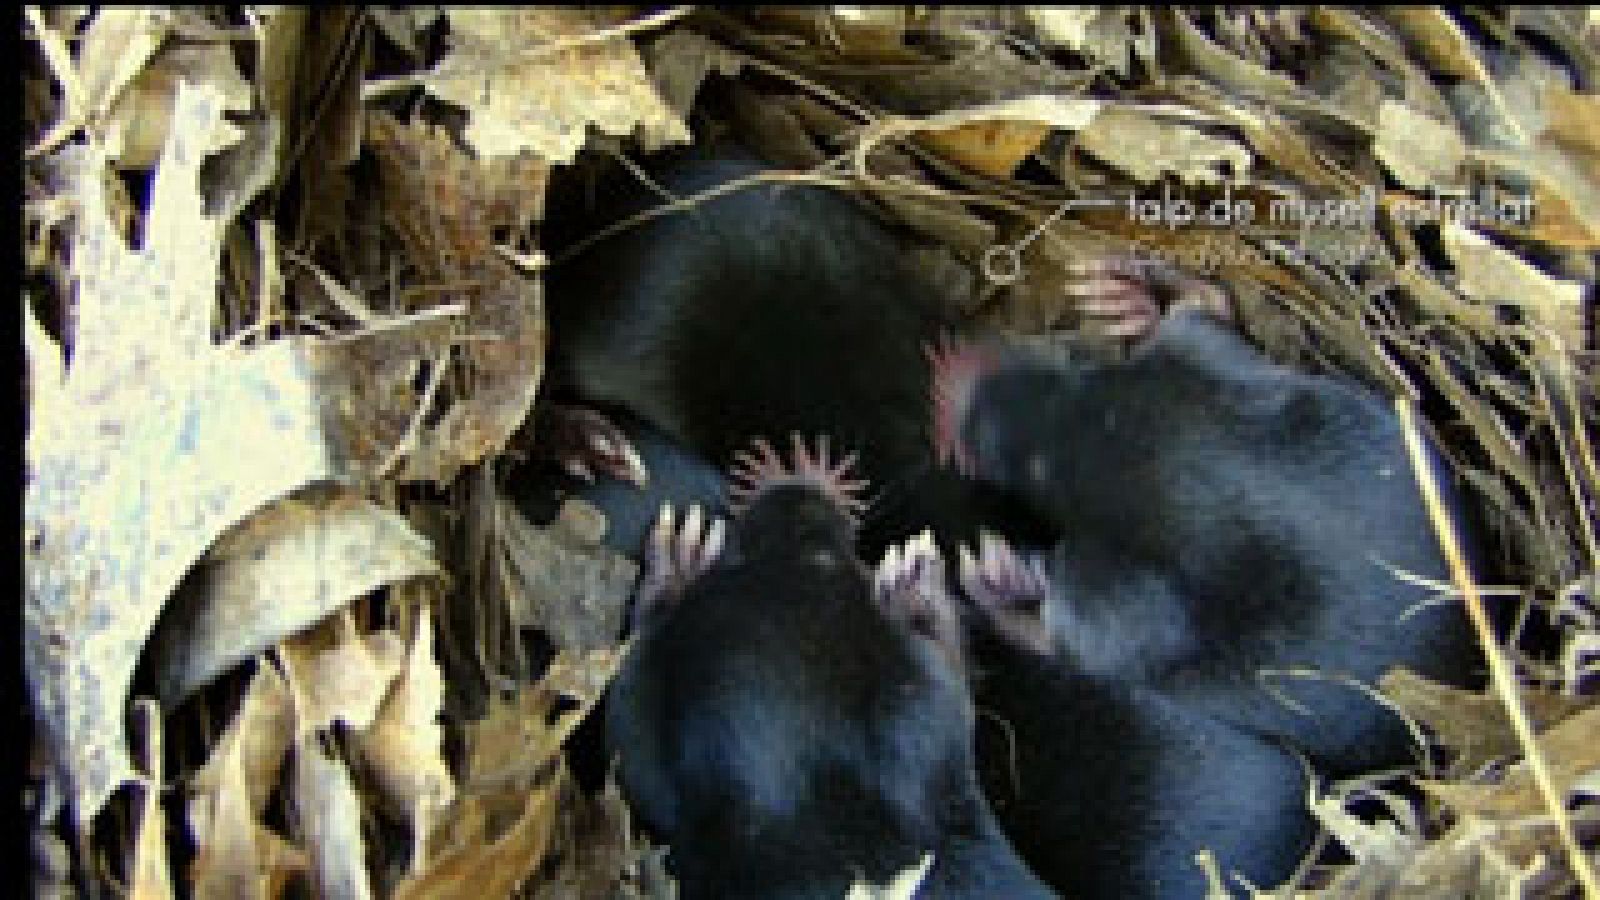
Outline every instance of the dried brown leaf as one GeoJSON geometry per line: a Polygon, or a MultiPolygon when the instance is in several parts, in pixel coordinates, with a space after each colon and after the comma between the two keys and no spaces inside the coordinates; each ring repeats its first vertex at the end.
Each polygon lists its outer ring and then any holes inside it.
{"type": "MultiPolygon", "coordinates": [[[[78,216],[72,257],[76,282],[72,360],[61,386],[41,390],[59,399],[30,419],[25,527],[29,539],[24,646],[37,714],[62,766],[79,823],[86,823],[129,773],[121,721],[128,684],[145,639],[177,582],[215,537],[260,505],[307,482],[332,477],[332,466],[322,441],[319,407],[294,349],[276,343],[249,350],[214,347],[210,339],[222,222],[202,216],[198,173],[223,101],[212,88],[183,86],[178,92],[169,144],[156,173],[142,249],[131,251],[108,218],[101,189],[104,160],[94,147],[76,148],[78,216]]],[[[40,374],[55,365],[41,360],[40,374]]]]}
{"type": "Polygon", "coordinates": [[[637,132],[648,153],[666,144],[688,142],[690,133],[653,87],[629,39],[620,36],[589,42],[584,37],[601,31],[594,12],[578,8],[526,8],[514,9],[446,9],[451,25],[451,47],[446,56],[423,80],[434,95],[467,111],[470,117],[464,136],[480,157],[491,158],[532,153],[551,164],[570,163],[583,142],[590,123],[607,135],[624,136],[637,132]]]}
{"type": "MultiPolygon", "coordinates": [[[[1381,681],[1381,689],[1406,715],[1427,725],[1452,754],[1458,754],[1450,771],[1463,775],[1476,771],[1490,761],[1521,755],[1521,747],[1512,729],[1501,699],[1491,691],[1475,692],[1433,682],[1402,667],[1393,670],[1381,681]]],[[[1584,701],[1550,692],[1527,689],[1522,693],[1522,701],[1535,727],[1542,730],[1584,707],[1584,701]]]]}
{"type": "Polygon", "coordinates": [[[623,614],[639,568],[634,562],[597,544],[575,539],[558,528],[540,529],[533,527],[513,504],[502,498],[495,503],[498,514],[496,559],[502,575],[510,621],[519,629],[535,629],[550,636],[558,648],[579,651],[609,647],[622,630],[623,614]]]}

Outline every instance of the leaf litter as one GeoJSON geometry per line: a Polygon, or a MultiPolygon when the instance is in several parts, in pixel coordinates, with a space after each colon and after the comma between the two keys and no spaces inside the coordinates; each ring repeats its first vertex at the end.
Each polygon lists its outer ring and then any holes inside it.
{"type": "MultiPolygon", "coordinates": [[[[1600,242],[1599,15],[1581,8],[789,8],[746,12],[559,9],[26,8],[24,86],[26,440],[24,660],[39,738],[28,780],[36,893],[72,894],[63,858],[92,846],[136,893],[277,897],[307,887],[325,895],[667,897],[660,851],[637,836],[614,784],[591,796],[567,769],[568,743],[614,670],[631,563],[594,546],[599,529],[579,506],[539,526],[496,494],[542,380],[546,340],[537,231],[551,181],[585,169],[588,155],[641,155],[692,139],[687,124],[711,122],[814,181],[852,190],[921,237],[973,319],[1022,335],[1096,327],[1065,291],[1072,259],[1136,247],[1223,272],[1238,299],[1241,327],[1278,360],[1347,373],[1413,399],[1451,460],[1490,551],[1478,600],[1517,624],[1497,640],[1508,678],[1473,693],[1394,671],[1380,687],[1443,753],[1416,810],[1380,779],[1322,786],[1307,802],[1350,863],[1307,868],[1288,886],[1254,886],[1260,896],[1564,896],[1593,888],[1600,767],[1593,742],[1599,660],[1594,251],[1600,242]],[[1202,207],[1225,195],[1278,217],[1213,227],[1136,214],[1136,203],[1183,197],[1202,207]],[[1533,215],[1490,215],[1464,201],[1526,198],[1533,215]],[[156,796],[177,785],[182,817],[170,823],[156,796]],[[1015,256],[1015,278],[994,278],[995,248],[1015,256]],[[1349,812],[1375,797],[1388,815],[1349,812]]],[[[915,868],[888,886],[858,885],[851,896],[909,896],[921,874],[915,868]]],[[[1225,861],[1201,857],[1217,891],[1240,889],[1225,861]]]]}

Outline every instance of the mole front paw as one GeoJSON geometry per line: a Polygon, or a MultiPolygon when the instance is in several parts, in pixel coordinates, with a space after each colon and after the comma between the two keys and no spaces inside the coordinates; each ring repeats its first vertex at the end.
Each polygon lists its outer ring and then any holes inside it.
{"type": "Polygon", "coordinates": [[[1041,655],[1049,655],[1053,648],[1049,595],[1050,581],[1039,559],[1026,559],[1015,552],[1004,539],[985,531],[980,537],[977,556],[964,544],[959,547],[958,578],[964,592],[999,636],[1008,641],[1041,655]]]}
{"type": "Polygon", "coordinates": [[[873,597],[886,615],[909,626],[914,632],[935,642],[958,667],[962,665],[961,626],[953,597],[947,585],[943,562],[931,531],[926,530],[902,543],[888,546],[873,574],[873,597]]]}
{"type": "Polygon", "coordinates": [[[1233,321],[1232,305],[1227,292],[1216,283],[1193,275],[1165,261],[1129,255],[1113,255],[1078,263],[1073,267],[1078,280],[1067,285],[1066,290],[1092,329],[1107,336],[1135,342],[1148,339],[1165,314],[1184,310],[1200,310],[1225,322],[1233,321]]]}
{"type": "Polygon", "coordinates": [[[648,472],[642,460],[623,431],[599,411],[587,407],[563,405],[547,405],[537,414],[535,428],[535,446],[540,456],[553,460],[572,476],[591,484],[598,472],[642,487],[648,483],[648,472]]]}
{"type": "Polygon", "coordinates": [[[699,505],[690,507],[679,527],[672,505],[663,505],[645,548],[644,573],[638,589],[634,610],[634,627],[672,606],[687,586],[716,560],[725,545],[726,523],[722,518],[706,516],[699,505]]]}

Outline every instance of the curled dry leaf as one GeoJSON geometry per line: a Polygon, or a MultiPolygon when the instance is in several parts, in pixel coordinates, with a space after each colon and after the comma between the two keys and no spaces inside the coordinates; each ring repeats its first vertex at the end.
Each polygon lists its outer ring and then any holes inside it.
{"type": "Polygon", "coordinates": [[[593,11],[584,8],[529,7],[493,9],[449,8],[451,50],[423,80],[432,94],[467,111],[466,140],[482,158],[516,156],[528,150],[550,164],[570,163],[583,143],[590,123],[603,133],[619,137],[637,132],[647,152],[691,139],[687,127],[664,102],[648,78],[630,40],[622,35],[590,39],[602,30],[593,11]]]}
{"type": "Polygon", "coordinates": [[[1585,285],[1549,277],[1518,255],[1490,241],[1475,230],[1452,220],[1441,223],[1442,245],[1456,267],[1461,292],[1486,304],[1516,305],[1533,321],[1559,335],[1569,348],[1577,349],[1588,344],[1584,306],[1585,285]]]}
{"type": "MultiPolygon", "coordinates": [[[[214,89],[184,85],[178,90],[169,142],[155,176],[142,249],[130,250],[108,218],[101,189],[104,158],[93,145],[71,148],[80,213],[75,220],[72,361],[60,386],[39,387],[33,399],[52,401],[30,415],[25,520],[27,547],[24,653],[37,716],[58,760],[80,827],[90,821],[129,771],[123,735],[123,706],[135,663],[157,617],[178,581],[216,536],[262,504],[310,481],[329,479],[334,472],[322,439],[318,401],[296,350],[278,343],[249,350],[213,346],[209,333],[216,297],[221,222],[204,217],[198,187],[200,165],[220,116],[222,98],[214,89]]],[[[35,331],[38,376],[57,368],[60,355],[35,331]]]]}
{"type": "Polygon", "coordinates": [[[163,699],[172,705],[240,661],[255,656],[282,639],[306,630],[370,591],[438,572],[430,544],[413,530],[405,518],[343,488],[316,488],[301,491],[267,506],[219,538],[175,600],[151,642],[151,656],[163,699]]]}

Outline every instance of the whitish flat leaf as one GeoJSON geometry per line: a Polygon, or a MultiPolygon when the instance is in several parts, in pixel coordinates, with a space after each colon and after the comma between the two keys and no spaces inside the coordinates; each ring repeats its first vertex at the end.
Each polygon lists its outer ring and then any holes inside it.
{"type": "Polygon", "coordinates": [[[602,30],[591,10],[545,7],[488,9],[448,8],[451,49],[423,81],[433,94],[467,111],[470,118],[464,136],[480,157],[514,156],[529,150],[551,164],[569,163],[585,140],[586,128],[592,124],[605,135],[622,136],[637,133],[648,152],[667,144],[688,142],[690,133],[653,87],[630,40],[621,34],[599,39],[585,38],[602,30]]]}
{"type": "MultiPolygon", "coordinates": [[[[24,656],[37,714],[62,770],[79,824],[92,820],[112,790],[130,776],[122,725],[127,687],[145,639],[174,586],[215,537],[260,505],[305,483],[334,474],[322,441],[318,400],[297,350],[279,343],[248,350],[211,345],[222,222],[204,217],[198,188],[199,168],[219,118],[223,98],[212,88],[183,85],[177,94],[169,143],[155,176],[142,249],[129,249],[110,220],[101,188],[104,159],[93,147],[71,148],[79,213],[72,241],[72,272],[76,279],[71,359],[52,414],[31,417],[25,509],[27,548],[24,656]]],[[[51,368],[47,351],[33,370],[42,375],[51,368]]]]}
{"type": "Polygon", "coordinates": [[[438,720],[443,702],[444,682],[433,652],[433,627],[426,607],[422,608],[416,624],[416,631],[403,669],[369,729],[359,735],[357,743],[387,800],[408,815],[416,845],[412,859],[413,871],[424,862],[424,843],[438,814],[453,801],[455,785],[442,755],[442,730],[438,720]]]}
{"type": "Polygon", "coordinates": [[[1156,47],[1155,32],[1150,28],[1146,12],[1137,8],[1119,7],[1025,7],[1024,12],[1044,40],[1069,48],[1098,63],[1110,68],[1125,78],[1132,74],[1132,63],[1135,58],[1153,59],[1156,47]]]}
{"type": "Polygon", "coordinates": [[[391,630],[362,635],[347,612],[341,612],[314,629],[294,636],[279,647],[295,710],[295,734],[301,735],[330,728],[335,719],[345,721],[355,732],[369,728],[401,668],[405,653],[404,641],[391,630]]]}
{"type": "Polygon", "coordinates": [[[180,594],[152,643],[152,659],[163,698],[170,706],[241,661],[259,654],[278,641],[308,628],[372,590],[437,572],[431,546],[397,512],[375,505],[357,493],[336,488],[316,488],[277,500],[219,538],[192,578],[193,590],[180,594]]]}
{"type": "Polygon", "coordinates": [[[365,851],[361,833],[361,803],[344,762],[326,755],[317,736],[306,733],[296,745],[292,804],[294,825],[298,844],[311,856],[311,870],[316,896],[338,900],[364,900],[375,895],[364,862],[365,851]]]}

